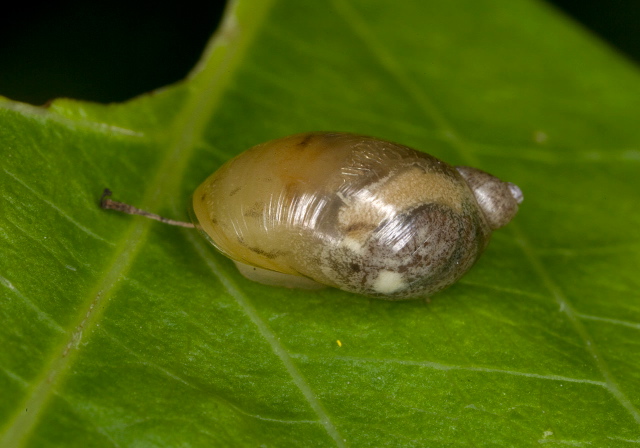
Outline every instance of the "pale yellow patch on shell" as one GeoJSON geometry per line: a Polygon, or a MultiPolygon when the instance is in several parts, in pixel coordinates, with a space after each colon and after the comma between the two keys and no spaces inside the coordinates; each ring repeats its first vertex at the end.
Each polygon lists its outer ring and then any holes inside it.
{"type": "Polygon", "coordinates": [[[412,168],[393,177],[382,189],[379,195],[382,200],[400,210],[406,210],[425,203],[437,203],[452,208],[457,214],[461,212],[464,190],[450,178],[436,172],[426,172],[418,168],[412,168]]]}
{"type": "Polygon", "coordinates": [[[389,177],[369,186],[367,195],[373,200],[367,201],[351,201],[345,200],[345,206],[340,209],[339,222],[343,228],[347,228],[356,223],[378,223],[400,210],[409,210],[417,206],[427,203],[436,203],[449,207],[457,213],[461,212],[464,198],[466,193],[465,188],[454,182],[451,178],[435,172],[425,172],[418,168],[414,168],[389,177]]]}

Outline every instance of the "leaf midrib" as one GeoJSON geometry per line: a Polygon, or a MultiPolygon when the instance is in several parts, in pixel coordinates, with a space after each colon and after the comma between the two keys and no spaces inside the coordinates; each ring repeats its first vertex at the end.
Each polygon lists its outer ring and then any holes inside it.
{"type": "MultiPolygon", "coordinates": [[[[238,32],[235,15],[241,2],[237,0],[228,6],[219,30],[212,38],[204,57],[204,64],[199,64],[197,72],[191,76],[203,80],[204,88],[201,95],[192,94],[172,123],[170,135],[177,136],[168,146],[167,155],[145,190],[143,202],[151,208],[157,209],[164,198],[173,197],[177,192],[197,139],[202,136],[208,119],[219,104],[221,95],[270,8],[273,0],[264,0],[251,6],[253,24],[238,32]],[[219,63],[213,58],[208,59],[211,52],[223,51],[224,55],[219,63]]],[[[34,382],[24,402],[16,407],[16,413],[10,420],[0,441],[0,446],[21,446],[38,422],[49,401],[53,397],[79,353],[80,341],[91,334],[107,308],[120,280],[125,276],[145,243],[151,222],[140,219],[132,219],[130,229],[115,246],[115,255],[80,311],[69,337],[58,349],[54,350],[39,379],[34,382]]],[[[61,121],[56,115],[51,114],[46,118],[61,121]]],[[[101,128],[100,123],[95,123],[96,128],[101,128]]]]}

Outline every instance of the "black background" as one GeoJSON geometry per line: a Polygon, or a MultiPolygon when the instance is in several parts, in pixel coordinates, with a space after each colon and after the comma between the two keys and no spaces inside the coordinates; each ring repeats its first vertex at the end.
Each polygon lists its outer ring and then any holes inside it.
{"type": "MultiPolygon", "coordinates": [[[[197,61],[211,33],[216,29],[224,7],[224,1],[124,1],[51,0],[47,2],[15,2],[10,9],[0,10],[0,95],[34,104],[43,104],[53,98],[63,96],[101,102],[122,101],[182,79],[197,61]]],[[[600,36],[636,62],[640,61],[640,0],[548,0],[600,36]]]]}

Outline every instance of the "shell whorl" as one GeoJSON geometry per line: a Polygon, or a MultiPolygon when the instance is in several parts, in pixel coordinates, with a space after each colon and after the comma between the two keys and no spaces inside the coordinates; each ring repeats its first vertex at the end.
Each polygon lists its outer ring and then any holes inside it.
{"type": "Polygon", "coordinates": [[[464,178],[473,192],[480,207],[487,218],[492,229],[496,230],[504,226],[510,222],[516,214],[518,210],[518,206],[523,200],[523,196],[522,192],[518,186],[509,182],[504,182],[492,175],[476,168],[462,166],[455,167],[464,178]]]}

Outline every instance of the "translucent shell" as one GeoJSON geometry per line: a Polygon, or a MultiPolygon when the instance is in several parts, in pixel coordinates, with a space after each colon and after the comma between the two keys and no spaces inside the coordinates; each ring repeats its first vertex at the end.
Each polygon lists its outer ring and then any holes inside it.
{"type": "Polygon", "coordinates": [[[295,287],[330,286],[352,292],[390,300],[407,299],[428,296],[452,284],[468,271],[488,244],[492,230],[507,223],[513,216],[523,196],[518,188],[479,170],[465,167],[455,168],[429,155],[404,146],[377,139],[350,134],[317,132],[294,135],[255,146],[226,163],[197,188],[193,198],[194,221],[216,248],[234,261],[245,276],[264,283],[295,287]]]}

